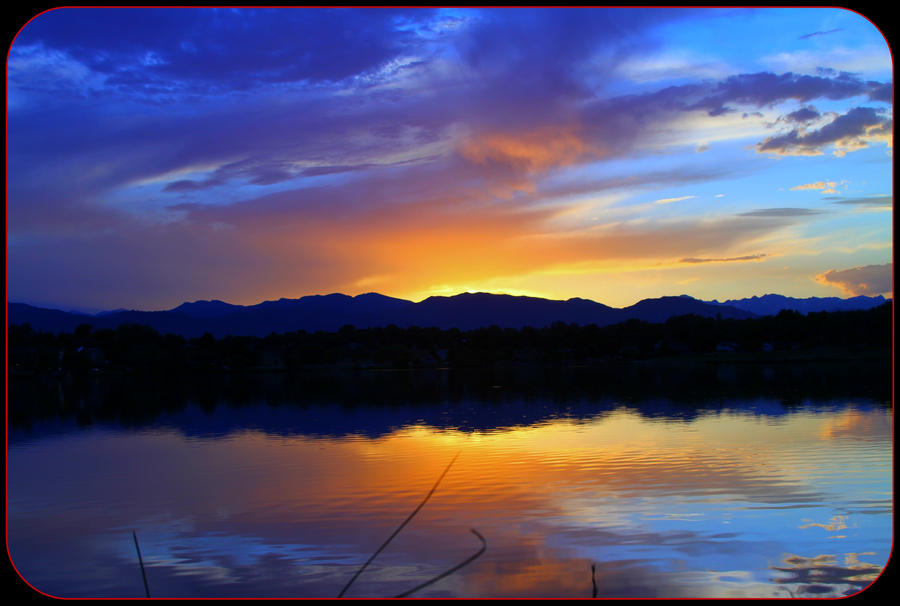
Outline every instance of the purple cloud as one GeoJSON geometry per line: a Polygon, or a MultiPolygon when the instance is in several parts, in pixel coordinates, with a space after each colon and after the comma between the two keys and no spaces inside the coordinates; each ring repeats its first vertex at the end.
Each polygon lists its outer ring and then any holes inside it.
{"type": "MultiPolygon", "coordinates": [[[[137,182],[163,179],[162,194],[195,195],[224,184],[268,186],[290,180],[402,164],[417,156],[427,163],[461,148],[455,129],[462,126],[477,140],[521,141],[547,129],[575,134],[555,144],[582,146],[586,153],[565,160],[566,164],[628,154],[645,129],[677,120],[681,112],[703,106],[714,113],[732,101],[760,103],[797,97],[848,95],[880,83],[863,83],[846,74],[817,77],[765,74],[736,76],[718,84],[683,85],[641,95],[597,100],[582,78],[588,65],[596,79],[611,74],[616,63],[644,45],[646,30],[661,21],[679,19],[685,12],[653,10],[559,10],[473,11],[471,19],[456,18],[461,26],[439,31],[435,10],[368,10],[60,9],[43,14],[18,35],[14,49],[42,47],[63,53],[104,78],[112,102],[98,111],[94,103],[70,96],[64,112],[16,112],[9,126],[11,166],[17,166],[20,187],[47,188],[47,169],[60,173],[51,181],[93,196],[137,182]],[[461,56],[470,73],[437,72],[438,54],[431,43],[435,36],[461,56]],[[168,90],[180,98],[177,105],[153,107],[168,90]],[[403,90],[382,86],[399,73],[407,74],[403,90]],[[405,57],[410,60],[387,76],[377,70],[405,57]],[[615,58],[601,65],[591,59],[598,50],[615,58]],[[443,148],[424,151],[426,145],[443,143],[443,148]],[[155,87],[152,96],[143,95],[143,87],[155,87]],[[521,133],[524,124],[532,128],[533,134],[521,133]],[[317,56],[314,68],[305,57],[317,56]]],[[[559,161],[534,161],[535,153],[519,167],[557,168],[559,161]]],[[[474,157],[498,157],[496,146],[474,157]]]]}
{"type": "Polygon", "coordinates": [[[892,119],[872,108],[864,107],[857,107],[838,117],[820,129],[807,132],[795,129],[785,134],[771,137],[757,145],[758,152],[768,152],[786,155],[808,155],[821,154],[824,146],[841,143],[844,147],[857,148],[867,146],[865,139],[869,137],[888,137],[891,133],[892,119]]]}
{"type": "Polygon", "coordinates": [[[785,115],[783,117],[785,121],[800,123],[806,123],[818,118],[822,115],[812,106],[807,106],[785,115]]]}
{"type": "Polygon", "coordinates": [[[881,295],[892,296],[893,268],[892,262],[882,265],[874,265],[862,266],[841,270],[829,270],[816,277],[816,281],[838,287],[845,293],[852,296],[864,295],[868,296],[881,295]]]}
{"type": "Polygon", "coordinates": [[[872,99],[874,94],[880,101],[884,98],[883,83],[862,81],[853,74],[841,72],[834,76],[827,77],[795,74],[791,73],[777,74],[764,72],[753,74],[743,74],[730,77],[716,85],[711,93],[690,106],[690,109],[705,109],[712,117],[735,110],[728,104],[739,103],[758,107],[769,106],[785,100],[791,99],[804,103],[817,98],[836,100],[865,95],[872,99]]]}
{"type": "Polygon", "coordinates": [[[870,85],[869,98],[874,101],[879,101],[891,104],[893,101],[893,86],[892,82],[883,83],[873,82],[869,82],[870,85]]]}

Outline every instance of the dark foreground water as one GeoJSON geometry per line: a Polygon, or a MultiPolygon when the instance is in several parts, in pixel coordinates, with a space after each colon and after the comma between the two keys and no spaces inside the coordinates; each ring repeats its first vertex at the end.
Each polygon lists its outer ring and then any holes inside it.
{"type": "Polygon", "coordinates": [[[483,545],[470,528],[482,534],[488,547],[476,561],[415,593],[416,597],[592,597],[814,597],[850,595],[866,587],[882,572],[892,545],[892,419],[889,370],[840,366],[659,368],[634,365],[617,369],[521,369],[502,372],[379,372],[140,383],[99,379],[79,383],[15,379],[11,387],[8,463],[8,548],[18,572],[36,589],[54,596],[144,596],[144,588],[131,531],[137,531],[151,596],[335,597],[373,552],[417,506],[455,455],[459,456],[427,504],[347,591],[346,597],[391,597],[412,589],[474,555],[483,545]]]}

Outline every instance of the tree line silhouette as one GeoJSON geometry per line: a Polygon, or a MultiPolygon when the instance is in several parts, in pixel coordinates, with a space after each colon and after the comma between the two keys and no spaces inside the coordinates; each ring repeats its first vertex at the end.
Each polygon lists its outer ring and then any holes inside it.
{"type": "Polygon", "coordinates": [[[321,366],[368,368],[465,367],[501,364],[556,364],[700,356],[753,360],[790,357],[798,359],[813,353],[820,357],[889,356],[892,339],[892,301],[866,311],[819,312],[806,314],[785,310],[776,315],[750,319],[707,318],[694,315],[677,316],[658,324],[635,320],[607,326],[555,323],[547,327],[501,328],[493,326],[471,330],[387,326],[364,328],[346,326],[336,331],[274,333],[265,337],[229,336],[217,339],[208,333],[196,338],[160,333],[145,325],[125,324],[113,329],[95,329],[84,323],[71,333],[36,332],[28,324],[8,326],[8,368],[15,373],[60,373],[123,372],[147,374],[201,371],[247,372],[265,370],[288,371],[321,366]]]}

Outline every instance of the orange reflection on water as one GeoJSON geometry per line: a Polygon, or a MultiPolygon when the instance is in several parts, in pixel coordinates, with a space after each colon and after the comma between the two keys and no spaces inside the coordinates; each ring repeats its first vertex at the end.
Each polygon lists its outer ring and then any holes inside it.
{"type": "Polygon", "coordinates": [[[823,425],[820,435],[826,439],[852,438],[861,440],[884,439],[890,439],[892,432],[892,428],[889,417],[877,415],[864,414],[857,410],[850,408],[838,414],[831,415],[823,425]]]}
{"type": "Polygon", "coordinates": [[[330,439],[301,437],[278,439],[250,434],[217,450],[216,459],[234,460],[234,474],[255,467],[267,467],[265,474],[254,474],[231,484],[253,488],[246,495],[257,503],[302,503],[305,514],[353,508],[364,498],[364,515],[397,519],[417,504],[458,451],[460,455],[427,508],[436,514],[459,519],[461,524],[474,524],[513,509],[525,509],[549,516],[592,517],[595,521],[616,519],[618,513],[601,507],[585,507],[585,500],[640,494],[695,494],[718,498],[790,498],[804,480],[808,462],[783,461],[785,451],[820,438],[827,422],[815,417],[793,416],[774,432],[772,426],[754,417],[700,419],[690,422],[649,420],[623,408],[589,423],[562,419],[533,426],[486,432],[437,430],[424,426],[405,427],[381,438],[330,439]]]}
{"type": "MultiPolygon", "coordinates": [[[[55,481],[30,483],[27,500],[12,502],[18,514],[17,545],[28,545],[50,535],[55,540],[136,526],[156,575],[167,565],[173,578],[216,561],[250,586],[277,561],[299,595],[331,596],[420,503],[455,454],[460,455],[429,501],[366,572],[349,595],[386,597],[406,590],[468,558],[481,546],[468,529],[481,531],[489,547],[481,559],[422,593],[427,596],[591,596],[590,564],[597,563],[595,581],[602,596],[705,595],[703,586],[718,595],[761,595],[760,581],[747,571],[765,575],[784,553],[823,554],[828,534],[859,535],[855,523],[830,504],[834,486],[847,480],[854,506],[883,516],[890,469],[889,437],[882,443],[856,439],[854,432],[889,425],[890,411],[848,411],[836,422],[831,415],[795,413],[778,417],[719,411],[684,419],[647,417],[624,407],[584,420],[560,418],[532,425],[483,431],[441,430],[425,425],[405,426],[381,436],[276,435],[250,430],[209,438],[187,437],[174,431],[71,437],[57,442],[51,454],[24,448],[14,454],[35,457],[27,466],[32,477],[53,477],[55,481]],[[66,504],[56,516],[34,516],[35,504],[66,504]],[[755,565],[741,551],[760,549],[755,565]],[[827,427],[844,427],[822,443],[827,427]],[[232,558],[258,567],[229,565],[232,558]]],[[[800,557],[774,569],[792,574],[788,590],[808,594],[819,590],[807,577],[834,573],[841,592],[853,588],[873,574],[871,565],[849,560],[837,571],[832,563],[800,557]]],[[[847,552],[860,550],[849,536],[839,541],[847,552]]],[[[27,478],[17,477],[20,495],[27,478]]]]}
{"type": "Polygon", "coordinates": [[[487,597],[521,596],[550,597],[566,596],[591,598],[592,585],[589,560],[572,561],[560,559],[558,554],[549,554],[544,558],[539,557],[527,558],[528,554],[519,554],[526,557],[516,560],[488,561],[476,567],[466,575],[467,590],[470,594],[487,597]]]}

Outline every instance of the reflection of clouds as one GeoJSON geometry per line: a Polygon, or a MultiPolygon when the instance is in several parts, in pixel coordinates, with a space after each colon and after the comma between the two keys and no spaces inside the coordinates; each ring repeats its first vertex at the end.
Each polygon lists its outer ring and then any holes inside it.
{"type": "Polygon", "coordinates": [[[821,436],[826,439],[845,439],[866,441],[890,439],[892,434],[892,418],[888,415],[870,415],[854,409],[850,408],[840,413],[830,415],[822,427],[821,436]]]}
{"type": "Polygon", "coordinates": [[[723,571],[705,570],[682,572],[677,575],[676,582],[681,588],[682,593],[692,597],[743,598],[750,596],[761,598],[779,598],[786,597],[781,589],[770,584],[757,580],[751,572],[739,570],[723,571]]]}
{"type": "MultiPolygon", "coordinates": [[[[333,598],[342,584],[346,582],[348,568],[328,564],[299,562],[278,553],[263,554],[245,563],[239,562],[230,554],[221,554],[211,558],[206,553],[197,554],[185,549],[174,562],[160,562],[148,568],[147,573],[152,597],[208,596],[213,597],[233,597],[242,596],[265,597],[310,597],[333,598]]],[[[123,577],[128,578],[127,571],[134,566],[132,561],[122,563],[123,577]]]]}
{"type": "MultiPolygon", "coordinates": [[[[779,524],[778,508],[818,506],[838,493],[861,452],[826,450],[819,454],[805,444],[820,443],[824,415],[791,414],[777,427],[757,418],[725,412],[680,423],[647,418],[621,408],[590,421],[552,420],[536,426],[469,433],[417,425],[374,438],[360,436],[338,439],[244,431],[221,439],[190,439],[172,431],[70,437],[57,443],[47,440],[40,449],[14,449],[9,490],[43,506],[38,517],[21,500],[12,502],[10,550],[29,570],[63,568],[73,559],[94,562],[93,570],[77,571],[88,580],[116,578],[105,586],[140,589],[129,528],[137,526],[153,595],[292,595],[333,597],[357,567],[416,505],[457,450],[463,452],[426,507],[362,577],[358,595],[394,596],[471,555],[473,548],[468,528],[478,528],[489,541],[488,553],[469,568],[427,589],[422,597],[528,595],[590,597],[590,562],[598,563],[600,593],[605,596],[775,595],[773,586],[747,580],[739,572],[714,572],[705,587],[691,569],[761,570],[767,557],[801,541],[823,541],[821,528],[835,533],[850,524],[846,516],[805,520],[802,533],[795,522],[779,524]],[[114,553],[85,554],[87,543],[95,543],[114,553]],[[827,491],[812,483],[811,469],[827,480],[827,491]],[[51,537],[62,546],[48,551],[45,537],[51,537]],[[134,460],[149,462],[134,474],[134,460]]],[[[847,588],[871,574],[870,565],[851,559],[845,562],[847,588]]],[[[865,474],[864,482],[881,477],[865,474]]]]}
{"type": "Polygon", "coordinates": [[[665,514],[651,514],[642,516],[646,519],[668,520],[685,521],[683,520],[695,521],[703,518],[705,514],[697,513],[667,513],[665,514]]]}
{"type": "Polygon", "coordinates": [[[879,566],[858,560],[860,555],[875,555],[871,552],[845,554],[843,565],[838,565],[834,555],[824,554],[808,558],[797,555],[789,555],[785,557],[781,566],[772,566],[771,569],[786,573],[787,577],[773,578],[771,581],[787,587],[794,597],[835,597],[854,594],[863,589],[876,580],[883,569],[879,566]]]}
{"type": "MultiPolygon", "coordinates": [[[[842,515],[832,516],[830,524],[815,523],[811,522],[798,527],[804,529],[814,527],[819,527],[833,532],[839,530],[849,528],[845,522],[849,517],[842,515]]],[[[802,521],[809,521],[805,519],[802,521]]]]}
{"type": "MultiPolygon", "coordinates": [[[[505,597],[514,596],[590,598],[592,590],[590,560],[578,559],[560,559],[563,554],[548,550],[543,550],[533,556],[514,560],[483,562],[466,575],[465,581],[470,595],[482,597],[505,597]]],[[[600,598],[624,597],[688,597],[693,592],[679,586],[677,575],[662,574],[646,560],[618,560],[597,563],[594,577],[600,598]]]]}

